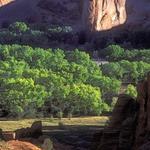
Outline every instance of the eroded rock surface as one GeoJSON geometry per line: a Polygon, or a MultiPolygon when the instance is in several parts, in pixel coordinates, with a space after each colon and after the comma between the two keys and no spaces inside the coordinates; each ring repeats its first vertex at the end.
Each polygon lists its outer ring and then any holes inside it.
{"type": "Polygon", "coordinates": [[[44,22],[52,24],[69,25],[73,26],[78,29],[81,27],[84,29],[88,29],[94,31],[99,31],[112,29],[113,27],[117,27],[125,24],[127,28],[136,29],[141,29],[141,27],[146,28],[150,28],[150,0],[0,0],[0,6],[5,6],[0,11],[0,22],[21,20],[31,22],[31,23],[38,22],[44,22]],[[14,2],[9,5],[5,5],[12,1],[14,2]]]}
{"type": "Polygon", "coordinates": [[[149,15],[150,7],[150,1],[146,0],[82,0],[82,22],[83,26],[85,26],[90,30],[95,31],[108,30],[113,28],[114,27],[121,26],[119,25],[126,24],[128,28],[128,26],[136,28],[141,28],[141,24],[144,27],[149,27],[150,25],[150,13],[149,15]]]}
{"type": "Polygon", "coordinates": [[[0,7],[9,3],[13,1],[14,0],[0,0],[0,7]]]}
{"type": "Polygon", "coordinates": [[[126,0],[83,0],[82,4],[83,6],[82,19],[84,26],[86,26],[88,25],[90,29],[95,30],[106,30],[118,25],[125,23],[127,17],[126,12],[125,4],[126,0]]]}
{"type": "Polygon", "coordinates": [[[22,128],[15,131],[16,137],[16,139],[27,138],[32,137],[33,138],[37,138],[41,136],[42,134],[42,122],[40,121],[36,121],[36,123],[35,121],[29,129],[29,127],[27,128],[22,128]]]}
{"type": "MultiPolygon", "coordinates": [[[[10,141],[9,140],[8,145],[10,148],[10,150],[41,150],[41,149],[34,145],[28,142],[18,141],[10,141]]],[[[4,150],[6,149],[1,149],[4,150]]]]}

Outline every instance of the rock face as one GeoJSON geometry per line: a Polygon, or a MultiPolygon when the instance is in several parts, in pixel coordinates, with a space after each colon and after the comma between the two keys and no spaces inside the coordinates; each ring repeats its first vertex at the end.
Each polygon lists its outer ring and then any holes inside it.
{"type": "Polygon", "coordinates": [[[106,30],[118,25],[125,23],[127,17],[126,12],[125,4],[126,0],[83,0],[83,7],[82,18],[84,26],[88,25],[90,29],[93,30],[106,30]]]}
{"type": "Polygon", "coordinates": [[[0,7],[7,4],[11,2],[13,0],[0,0],[0,7]]]}
{"type": "Polygon", "coordinates": [[[31,127],[32,128],[25,128],[19,129],[15,131],[16,135],[16,139],[25,138],[30,138],[28,137],[36,138],[40,137],[42,134],[42,125],[41,121],[36,121],[38,122],[34,122],[31,127]]]}
{"type": "Polygon", "coordinates": [[[77,28],[81,27],[84,29],[88,29],[94,31],[108,30],[114,27],[121,26],[119,25],[125,24],[131,28],[141,28],[142,25],[146,29],[150,27],[150,0],[0,0],[0,6],[4,6],[0,11],[0,23],[7,21],[14,21],[19,20],[28,21],[32,23],[37,22],[44,22],[52,24],[52,23],[57,24],[69,25],[73,26],[77,28]],[[14,1],[8,5],[5,5],[12,1],[14,1]]]}
{"type": "MultiPolygon", "coordinates": [[[[10,141],[7,143],[10,149],[8,150],[41,150],[41,149],[34,145],[28,142],[18,141],[10,141]]],[[[1,149],[4,150],[6,149],[1,149]]]]}
{"type": "Polygon", "coordinates": [[[150,141],[149,143],[150,137],[150,74],[149,72],[147,79],[147,80],[140,82],[137,87],[138,93],[138,95],[137,100],[133,99],[133,98],[126,95],[120,95],[117,103],[114,109],[112,117],[109,124],[108,125],[99,136],[99,140],[95,141],[95,146],[93,146],[95,150],[145,150],[150,148],[150,141]],[[98,146],[96,146],[98,142],[99,142],[98,146]]]}
{"type": "MultiPolygon", "coordinates": [[[[79,8],[79,1],[81,0],[13,0],[13,2],[8,5],[6,5],[7,3],[5,2],[4,4],[4,1],[11,1],[9,0],[1,0],[3,4],[3,6],[4,7],[0,8],[0,23],[7,22],[5,21],[13,22],[17,20],[25,21],[31,23],[40,23],[42,22],[51,24],[70,25],[78,24],[79,22],[80,17],[79,8]]],[[[2,6],[1,3],[0,6],[2,6]]]]}
{"type": "Polygon", "coordinates": [[[150,1],[146,0],[82,0],[82,23],[85,28],[86,26],[88,30],[97,31],[107,30],[112,28],[123,24],[127,24],[127,26],[132,26],[136,27],[140,25],[145,23],[144,27],[150,26],[150,13],[149,15],[150,7],[150,1]]]}

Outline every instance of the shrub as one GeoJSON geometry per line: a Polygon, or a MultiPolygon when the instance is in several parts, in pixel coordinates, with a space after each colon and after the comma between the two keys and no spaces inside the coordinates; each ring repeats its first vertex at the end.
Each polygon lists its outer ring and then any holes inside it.
{"type": "Polygon", "coordinates": [[[136,86],[134,86],[131,84],[129,84],[126,90],[126,94],[130,95],[131,97],[136,98],[137,96],[137,91],[135,87],[136,86]]]}
{"type": "Polygon", "coordinates": [[[28,25],[23,22],[16,22],[14,23],[9,26],[9,30],[13,32],[20,33],[25,32],[29,30],[29,27],[27,26],[28,25]]]}

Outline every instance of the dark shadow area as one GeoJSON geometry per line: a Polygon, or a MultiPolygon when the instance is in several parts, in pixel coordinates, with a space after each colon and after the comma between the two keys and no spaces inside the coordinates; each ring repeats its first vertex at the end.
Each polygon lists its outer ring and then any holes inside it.
{"type": "Polygon", "coordinates": [[[87,150],[91,148],[92,143],[93,139],[93,137],[95,134],[100,132],[104,127],[105,126],[84,125],[80,126],[82,125],[65,125],[65,126],[61,128],[58,126],[53,126],[55,127],[49,126],[47,126],[43,127],[43,133],[44,135],[48,135],[52,139],[54,139],[58,141],[62,144],[68,145],[73,147],[74,150],[79,149],[87,149],[87,150]]]}
{"type": "Polygon", "coordinates": [[[39,22],[41,20],[40,15],[37,9],[34,9],[38,6],[34,5],[40,0],[16,0],[14,1],[13,1],[1,7],[0,8],[0,24],[2,25],[9,24],[11,23],[19,20],[20,21],[24,21],[33,23],[35,22],[39,22]]]}

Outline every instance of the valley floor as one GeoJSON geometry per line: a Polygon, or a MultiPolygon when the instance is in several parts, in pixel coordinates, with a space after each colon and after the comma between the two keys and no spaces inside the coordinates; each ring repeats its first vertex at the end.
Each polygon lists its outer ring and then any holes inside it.
{"type": "MultiPolygon", "coordinates": [[[[48,137],[53,141],[55,149],[58,150],[87,150],[90,148],[92,140],[94,134],[99,132],[101,131],[108,120],[108,117],[102,116],[98,117],[86,117],[72,118],[70,121],[68,118],[64,118],[61,120],[61,124],[60,125],[60,120],[55,118],[53,119],[48,118],[32,119],[13,120],[1,119],[0,124],[0,128],[4,130],[2,131],[13,131],[20,128],[26,127],[30,127],[33,122],[36,121],[41,120],[43,125],[43,132],[44,136],[48,137]]],[[[40,146],[38,144],[34,143],[34,141],[30,141],[33,143],[38,146],[40,146]]]]}
{"type": "MultiPolygon", "coordinates": [[[[4,131],[13,131],[17,129],[28,127],[30,127],[31,126],[33,122],[38,121],[42,121],[43,126],[58,126],[58,125],[60,121],[59,119],[55,118],[51,119],[52,118],[44,118],[28,119],[24,119],[16,120],[14,119],[0,118],[0,128],[4,131]]],[[[104,125],[105,123],[109,118],[106,116],[101,116],[97,117],[79,117],[73,118],[70,120],[67,118],[63,118],[61,121],[64,125],[69,125],[86,126],[90,125],[99,126],[104,125]]]]}

